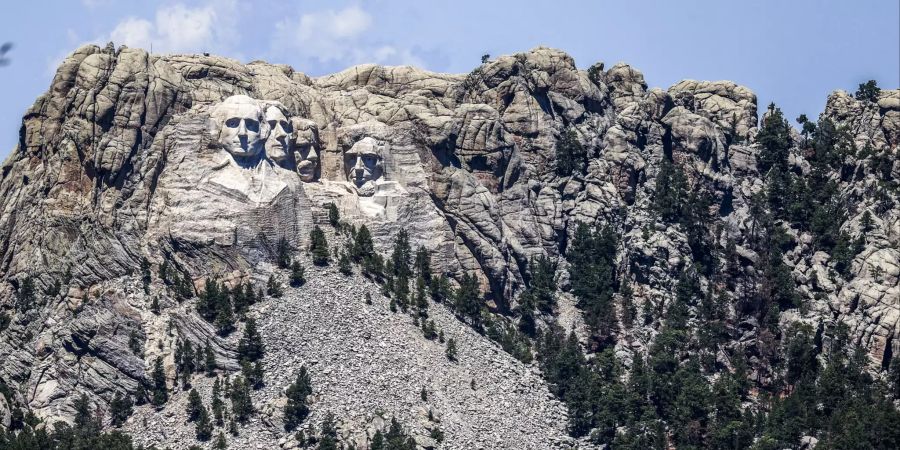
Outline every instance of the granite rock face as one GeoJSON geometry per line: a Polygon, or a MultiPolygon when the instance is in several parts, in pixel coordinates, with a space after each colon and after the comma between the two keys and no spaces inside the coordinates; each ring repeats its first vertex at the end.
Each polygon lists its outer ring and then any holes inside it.
{"type": "MultiPolygon", "coordinates": [[[[71,419],[73,393],[86,392],[99,406],[147,381],[152,360],[164,356],[169,377],[174,378],[172,355],[176,339],[211,343],[222,367],[236,369],[234,346],[194,313],[190,302],[179,304],[155,273],[164,262],[200,290],[205,277],[216,277],[229,283],[268,279],[277,241],[284,239],[295,249],[306,249],[312,226],[328,223],[324,205],[334,202],[345,222],[369,227],[378,250],[386,254],[400,228],[408,230],[412,245],[432,251],[434,269],[458,280],[465,274],[476,276],[487,304],[499,313],[512,312],[528,278],[528,261],[543,254],[559,260],[561,286],[565,287],[566,249],[578,222],[612,225],[620,238],[617,260],[640,308],[665,309],[681,269],[693,261],[682,226],[665,226],[650,210],[662,159],[668,157],[682,168],[691,186],[702,186],[713,195],[718,244],[734,241],[743,270],[750,270],[757,255],[744,245],[753,223],[749,200],[763,188],[756,164],[758,111],[754,93],[731,82],[683,81],[666,90],[648,88],[640,71],[625,64],[590,72],[577,69],[572,57],[546,47],[489,61],[467,75],[438,74],[409,67],[359,66],[314,79],[287,66],[195,55],[152,55],[141,49],[85,46],[64,60],[50,86],[23,118],[19,144],[0,172],[0,307],[13,320],[0,334],[0,379],[15,389],[18,401],[45,418],[71,419]],[[571,130],[589,154],[586,170],[564,178],[555,172],[557,140],[571,130]],[[40,301],[27,311],[17,306],[17,294],[30,276],[40,301]],[[153,269],[148,290],[140,282],[142,260],[153,269]],[[159,316],[148,311],[154,296],[163,308],[159,316]],[[136,335],[144,350],[136,353],[128,343],[136,335]],[[237,99],[251,110],[228,107],[237,99]]],[[[877,202],[871,194],[881,180],[900,178],[900,90],[883,90],[876,102],[863,102],[840,90],[829,96],[824,115],[851,132],[856,147],[872,149],[844,162],[847,175],[835,174],[841,194],[854,205],[841,229],[856,237],[865,232],[864,248],[851,264],[852,280],[834,274],[831,257],[799,248],[784,255],[809,306],[796,320],[848,323],[854,338],[868,350],[873,366],[884,365],[900,350],[900,214],[896,191],[877,202]],[[859,225],[866,210],[874,218],[867,232],[859,225]],[[873,154],[889,154],[888,162],[874,165],[873,154]]],[[[529,436],[557,436],[564,445],[565,416],[531,368],[510,359],[466,368],[465,377],[495,385],[523,377],[520,399],[479,398],[470,414],[483,430],[497,429],[502,449],[515,440],[515,428],[499,417],[512,406],[502,403],[531,397],[548,422],[530,424],[532,412],[523,410],[521,439],[540,448],[529,436]]],[[[410,363],[396,358],[434,358],[430,349],[392,338],[390,345],[359,354],[321,344],[331,360],[317,360],[313,376],[325,376],[347,357],[359,371],[371,364],[390,372],[410,363]]],[[[305,337],[287,332],[285,318],[301,310],[309,320],[327,313],[290,294],[290,302],[257,309],[265,338],[287,348],[305,337]]],[[[474,434],[456,414],[472,393],[440,387],[465,375],[450,367],[426,382],[446,391],[442,399],[451,448],[467,448],[474,434]]],[[[658,324],[624,331],[618,350],[625,356],[645,350],[658,324]]],[[[370,395],[336,379],[322,395],[324,408],[340,413],[340,396],[370,395]]],[[[413,419],[409,398],[380,398],[376,406],[413,419]]],[[[346,427],[348,439],[361,439],[365,412],[354,410],[346,419],[360,422],[346,427]]],[[[809,170],[799,146],[792,151],[792,171],[809,170]]],[[[274,403],[283,384],[281,378],[261,395],[274,403]]],[[[482,336],[465,334],[482,354],[491,345],[482,336]]],[[[259,424],[277,443],[280,428],[259,424]]],[[[343,280],[361,291],[372,288],[360,280],[343,280]]],[[[325,358],[301,352],[291,362],[325,358]]],[[[385,328],[409,326],[379,317],[385,328]]],[[[351,288],[335,296],[353,298],[351,288]]]]}

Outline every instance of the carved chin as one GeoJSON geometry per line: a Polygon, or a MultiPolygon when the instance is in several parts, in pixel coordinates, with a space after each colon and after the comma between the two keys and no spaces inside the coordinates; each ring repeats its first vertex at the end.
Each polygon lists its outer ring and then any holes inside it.
{"type": "Polygon", "coordinates": [[[364,197],[369,197],[375,194],[376,188],[375,183],[371,181],[367,181],[358,185],[357,191],[359,196],[364,197]]]}
{"type": "Polygon", "coordinates": [[[246,147],[239,144],[224,144],[224,149],[231,154],[236,157],[248,157],[257,155],[260,151],[260,145],[253,145],[246,147]]]}
{"type": "Polygon", "coordinates": [[[266,145],[266,153],[269,158],[275,161],[282,161],[286,159],[287,155],[284,150],[284,146],[276,141],[275,143],[270,143],[266,145]]]}
{"type": "Polygon", "coordinates": [[[316,164],[310,161],[300,161],[297,166],[297,171],[302,181],[307,182],[315,181],[316,175],[316,164]]]}

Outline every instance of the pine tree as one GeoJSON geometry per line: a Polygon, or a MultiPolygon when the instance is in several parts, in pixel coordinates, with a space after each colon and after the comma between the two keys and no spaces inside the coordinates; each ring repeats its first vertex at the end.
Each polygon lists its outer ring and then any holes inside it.
{"type": "Polygon", "coordinates": [[[226,439],[224,432],[220,431],[217,437],[213,446],[214,449],[219,450],[226,450],[228,447],[226,439]]]}
{"type": "Polygon", "coordinates": [[[168,399],[168,395],[166,383],[166,379],[163,367],[162,357],[157,357],[155,361],[152,373],[152,380],[153,386],[151,399],[151,403],[155,406],[159,407],[166,403],[168,399]]]}
{"type": "Polygon", "coordinates": [[[310,412],[306,402],[307,397],[312,394],[311,381],[305,366],[302,366],[294,382],[288,388],[286,392],[287,402],[284,408],[284,425],[286,431],[291,431],[304,421],[310,412]]]}
{"type": "Polygon", "coordinates": [[[143,383],[139,383],[135,393],[135,405],[143,405],[149,400],[147,392],[145,387],[143,383]]]}
{"type": "Polygon", "coordinates": [[[329,222],[333,227],[338,228],[340,224],[340,219],[339,212],[336,205],[332,202],[327,204],[326,208],[328,212],[328,216],[329,222]]]}
{"type": "Polygon", "coordinates": [[[276,252],[276,260],[277,266],[281,269],[287,269],[289,266],[291,261],[290,252],[290,246],[286,239],[283,236],[278,242],[276,252]]]}
{"type": "Polygon", "coordinates": [[[283,290],[280,282],[276,279],[273,273],[269,278],[267,284],[267,294],[274,298],[280,298],[283,294],[283,290]]]}
{"type": "Polygon", "coordinates": [[[245,422],[254,411],[250,394],[250,389],[246,382],[241,376],[237,376],[231,384],[230,393],[230,397],[232,405],[232,414],[237,421],[242,423],[245,422]]]}
{"type": "Polygon", "coordinates": [[[655,191],[653,199],[653,209],[659,216],[662,221],[671,223],[681,221],[683,214],[683,210],[687,201],[687,179],[681,167],[663,157],[659,171],[655,179],[655,191]]]}
{"type": "Polygon", "coordinates": [[[133,411],[133,403],[130,396],[122,396],[121,393],[117,392],[110,404],[110,410],[111,424],[115,427],[119,427],[125,423],[133,411]]]}
{"type": "Polygon", "coordinates": [[[196,421],[200,417],[201,411],[204,407],[201,400],[199,393],[195,389],[191,389],[188,399],[188,403],[186,411],[187,413],[187,420],[190,422],[196,421]]]}
{"type": "Polygon", "coordinates": [[[556,287],[555,273],[556,267],[547,256],[541,255],[540,257],[531,259],[529,263],[529,271],[530,277],[527,290],[532,308],[535,308],[545,313],[551,313],[556,303],[555,297],[556,287]]]}
{"type": "Polygon", "coordinates": [[[145,258],[147,257],[142,257],[140,264],[141,276],[143,287],[145,293],[149,293],[149,286],[152,280],[151,267],[151,263],[145,258]]]}
{"type": "Polygon", "coordinates": [[[339,261],[339,270],[343,275],[348,276],[352,274],[352,268],[350,260],[346,252],[342,252],[339,261]]]}
{"type": "Polygon", "coordinates": [[[207,376],[211,376],[215,373],[216,367],[216,362],[215,355],[209,342],[207,341],[203,352],[204,358],[204,362],[203,366],[207,376]]]}
{"type": "Polygon", "coordinates": [[[216,310],[216,317],[214,323],[215,326],[219,335],[226,336],[234,330],[234,325],[235,321],[231,303],[227,291],[223,285],[223,290],[221,291],[218,299],[219,301],[216,310]]]}
{"type": "Polygon", "coordinates": [[[391,261],[393,264],[394,274],[397,276],[402,276],[408,280],[412,274],[410,267],[411,251],[408,234],[405,229],[401,229],[396,236],[391,257],[391,261]]]}
{"type": "Polygon", "coordinates": [[[294,287],[299,287],[305,284],[306,281],[305,276],[305,271],[299,261],[295,259],[292,263],[291,266],[290,285],[294,287]]]}
{"type": "Polygon", "coordinates": [[[447,340],[445,353],[446,357],[451,361],[457,361],[457,352],[455,339],[451,338],[447,340]]]}
{"type": "Polygon", "coordinates": [[[428,306],[426,292],[426,280],[421,275],[416,277],[416,291],[414,301],[415,301],[415,305],[419,312],[422,317],[427,317],[428,306]]]}
{"type": "Polygon", "coordinates": [[[480,327],[481,323],[481,315],[480,292],[477,279],[472,275],[465,273],[460,282],[460,286],[455,293],[454,306],[457,313],[462,317],[470,319],[473,326],[480,327]]]}
{"type": "Polygon", "coordinates": [[[585,223],[579,223],[567,255],[571,264],[569,268],[571,290],[578,300],[578,305],[584,312],[587,324],[591,331],[594,342],[601,347],[612,344],[613,333],[617,328],[613,296],[616,286],[615,273],[616,237],[610,227],[592,231],[585,223]]]}
{"type": "Polygon", "coordinates": [[[452,297],[452,290],[450,286],[449,278],[444,274],[442,274],[438,277],[434,277],[430,289],[431,296],[434,301],[438,303],[441,303],[452,297]]]}
{"type": "Polygon", "coordinates": [[[261,360],[251,364],[249,361],[243,360],[241,363],[242,373],[246,382],[252,389],[257,390],[263,387],[264,383],[264,372],[261,360]]]}
{"type": "Polygon", "coordinates": [[[790,132],[791,128],[779,109],[774,104],[770,104],[768,112],[756,137],[756,141],[761,147],[757,157],[757,166],[760,173],[765,175],[771,168],[777,168],[781,173],[786,173],[789,153],[792,143],[790,132]]]}
{"type": "Polygon", "coordinates": [[[415,450],[417,447],[415,440],[405,432],[399,422],[393,417],[386,433],[383,434],[384,444],[384,450],[415,450]]]}
{"type": "Polygon", "coordinates": [[[201,441],[207,441],[212,437],[213,427],[209,417],[209,414],[206,407],[201,403],[199,406],[199,410],[195,425],[196,438],[201,441]]]}
{"type": "Polygon", "coordinates": [[[370,446],[370,450],[385,450],[384,443],[384,438],[383,434],[381,430],[376,430],[375,434],[373,435],[372,442],[370,446]]]}
{"type": "Polygon", "coordinates": [[[205,284],[205,290],[200,296],[196,305],[198,313],[205,319],[210,322],[211,322],[215,319],[219,302],[221,296],[218,283],[210,278],[207,278],[205,284]]]}
{"type": "Polygon", "coordinates": [[[329,412],[326,415],[321,426],[321,431],[318,445],[315,449],[319,450],[338,450],[337,433],[334,423],[334,418],[333,414],[329,412]]]}
{"type": "Polygon", "coordinates": [[[254,362],[262,358],[264,351],[264,346],[260,335],[257,330],[255,319],[249,318],[246,323],[243,335],[239,341],[237,350],[239,359],[254,362]]]}
{"type": "Polygon", "coordinates": [[[185,341],[182,345],[180,341],[176,343],[175,359],[176,371],[181,375],[182,385],[186,388],[190,383],[190,376],[196,371],[196,357],[192,347],[189,341],[185,341]]]}
{"type": "MultiPolygon", "coordinates": [[[[264,297],[257,294],[253,289],[252,283],[248,282],[244,287],[244,291],[243,298],[246,306],[249,306],[261,301],[264,297]]],[[[242,314],[246,311],[246,307],[242,310],[242,314]]]]}
{"type": "MultiPolygon", "coordinates": [[[[231,290],[231,303],[233,312],[238,318],[242,318],[253,299],[247,297],[248,288],[246,290],[244,283],[240,282],[231,290]]],[[[252,289],[249,290],[251,297],[253,294],[252,289]]]]}
{"type": "Polygon", "coordinates": [[[576,172],[580,173],[583,171],[587,161],[587,152],[583,145],[579,141],[577,132],[571,128],[562,134],[556,143],[556,173],[560,176],[569,176],[576,172]]]}
{"type": "Polygon", "coordinates": [[[218,378],[215,379],[212,389],[212,397],[211,406],[215,423],[218,426],[222,426],[224,422],[224,408],[225,406],[221,396],[221,385],[218,378]]]}
{"type": "Polygon", "coordinates": [[[881,91],[881,89],[877,86],[877,82],[874,80],[870,80],[866,82],[859,84],[859,88],[854,94],[856,99],[873,103],[877,102],[881,91]]]}
{"type": "Polygon", "coordinates": [[[143,357],[143,343],[140,336],[137,331],[131,330],[129,333],[129,340],[128,345],[133,354],[143,357]]]}
{"type": "Polygon", "coordinates": [[[311,242],[310,249],[314,265],[323,266],[329,264],[330,254],[326,236],[320,227],[317,224],[311,232],[310,238],[311,242]]]}
{"type": "Polygon", "coordinates": [[[160,311],[160,309],[159,300],[157,296],[154,296],[151,303],[150,307],[150,311],[155,315],[159,315],[160,311]]]}
{"type": "Polygon", "coordinates": [[[188,300],[194,296],[194,288],[192,285],[190,278],[186,275],[179,276],[177,270],[175,273],[175,290],[177,297],[181,300],[188,300]]]}
{"type": "Polygon", "coordinates": [[[363,264],[364,268],[369,265],[375,254],[374,245],[370,231],[365,224],[362,224],[354,237],[352,257],[355,262],[363,264]]]}
{"type": "Polygon", "coordinates": [[[427,286],[431,283],[432,274],[431,270],[430,253],[424,246],[420,246],[416,252],[415,257],[415,273],[424,280],[427,286]]]}
{"type": "MultiPolygon", "coordinates": [[[[83,435],[92,436],[98,434],[102,424],[93,413],[90,407],[90,403],[86,395],[82,393],[75,402],[75,414],[73,419],[74,425],[83,435]]],[[[27,417],[25,422],[28,422],[27,417]]]]}
{"type": "Polygon", "coordinates": [[[437,336],[436,328],[433,320],[429,320],[427,321],[423,320],[422,323],[423,336],[429,340],[434,340],[437,336]]]}
{"type": "Polygon", "coordinates": [[[171,280],[169,278],[170,274],[169,273],[169,263],[167,259],[164,259],[162,263],[159,267],[158,277],[167,285],[171,284],[171,280]]]}

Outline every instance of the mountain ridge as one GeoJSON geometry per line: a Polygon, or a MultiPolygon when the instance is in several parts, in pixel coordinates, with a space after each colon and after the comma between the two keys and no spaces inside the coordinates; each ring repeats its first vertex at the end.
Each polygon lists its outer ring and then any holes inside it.
{"type": "Polygon", "coordinates": [[[214,326],[187,308],[171,333],[148,308],[154,296],[165,310],[182,304],[175,287],[184,279],[191,297],[202,297],[208,277],[232,287],[251,281],[260,287],[270,274],[288,277],[271,266],[283,241],[295,255],[308,252],[315,227],[328,227],[331,204],[345,227],[328,233],[334,267],[364,224],[377,254],[387,255],[402,230],[409,232],[410,247],[427,249],[434,274],[445,274],[454,287],[477,286],[477,305],[471,315],[452,305],[460,320],[478,329],[481,315],[512,323],[531,316],[541,331],[563,323],[593,361],[609,348],[627,369],[656,344],[678,302],[677,286],[694,278],[698,297],[721,295],[728,300],[723,322],[728,338],[711,356],[720,367],[732,371],[732,353],[748,357],[751,380],[762,388],[778,385],[782,369],[773,364],[772,347],[786,346],[792,323],[808,323],[822,330],[844,323],[852,341],[866,350],[870,369],[885,378],[900,347],[900,280],[897,147],[900,142],[900,90],[830,94],[817,127],[791,128],[773,106],[759,120],[755,93],[734,83],[684,80],[665,90],[648,88],[640,72],[625,64],[579,70],[567,54],[545,47],[488,61],[469,74],[446,75],[405,67],[359,66],[313,79],[286,66],[199,55],[151,55],[141,49],[84,46],[65,59],[49,89],[24,116],[19,147],[6,159],[0,179],[0,303],[11,324],[0,334],[1,379],[18,393],[8,400],[49,419],[71,419],[75,392],[89,394],[91,402],[105,409],[116,393],[128,395],[149,382],[155,356],[163,356],[169,384],[179,382],[174,350],[178,340],[212,346],[223,372],[239,369],[233,342],[218,336],[214,326]],[[530,309],[538,259],[553,260],[554,307],[530,309]],[[579,256],[579,223],[596,229],[598,248],[605,248],[601,228],[616,238],[607,262],[579,256]],[[224,139],[231,125],[216,120],[221,110],[259,128],[259,140],[234,144],[224,139]],[[160,343],[140,357],[129,352],[125,327],[160,343]],[[605,286],[584,286],[580,266],[592,274],[609,273],[605,286]],[[27,281],[33,284],[33,305],[21,304],[27,281]],[[147,277],[147,292],[125,286],[147,277]],[[174,271],[174,280],[155,275],[163,265],[174,271]],[[792,286],[783,294],[773,282],[792,286]]]}

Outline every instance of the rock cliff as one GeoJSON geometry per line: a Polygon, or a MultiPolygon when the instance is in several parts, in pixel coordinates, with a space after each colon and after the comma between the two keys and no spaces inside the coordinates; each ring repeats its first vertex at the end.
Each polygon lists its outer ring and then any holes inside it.
{"type": "MultiPolygon", "coordinates": [[[[756,97],[750,89],[725,81],[681,81],[668,89],[648,88],[639,70],[624,64],[580,70],[569,55],[546,47],[491,60],[465,75],[440,74],[409,67],[359,66],[314,79],[288,66],[196,55],[152,55],[141,49],[83,46],[63,61],[49,88],[23,117],[19,143],[0,172],[0,306],[11,322],[0,334],[0,379],[13,388],[9,399],[0,396],[0,418],[7,401],[25,405],[41,417],[71,420],[75,393],[86,393],[99,406],[147,381],[155,357],[164,357],[170,382],[175,380],[173,354],[176,341],[210,342],[223,369],[235,370],[236,337],[223,338],[155,275],[164,263],[199,293],[211,276],[231,284],[287,276],[272,265],[278,241],[306,250],[314,225],[328,225],[326,204],[335,204],[344,222],[370,228],[376,249],[386,255],[399,229],[408,230],[412,246],[429,249],[435,271],[460,282],[464,275],[476,277],[485,304],[499,315],[514,316],[530,277],[529,262],[544,254],[557,262],[561,290],[568,290],[567,257],[578,223],[612,227],[619,239],[615,257],[618,278],[632,287],[635,305],[642,311],[666,311],[681,272],[701,262],[688,226],[663,220],[654,208],[660,174],[670,162],[683,172],[687,185],[708,195],[709,247],[725,253],[736,274],[753,274],[761,255],[751,242],[759,223],[753,200],[765,192],[766,175],[760,168],[759,117],[756,97]],[[566,175],[559,171],[558,146],[569,135],[585,151],[585,165],[566,175]],[[37,290],[37,304],[24,309],[19,301],[27,280],[37,290]],[[138,355],[129,348],[129,337],[136,334],[144,344],[138,355]],[[148,289],[141,286],[142,263],[152,268],[148,289]],[[154,297],[163,309],[159,315],[149,311],[154,297]]],[[[462,365],[451,365],[401,316],[386,315],[386,303],[371,281],[316,268],[309,285],[254,309],[270,352],[266,363],[275,378],[258,395],[262,410],[276,411],[280,396],[299,364],[308,364],[319,387],[314,419],[329,411],[343,418],[346,437],[364,444],[376,410],[402,418],[424,434],[427,411],[415,401],[420,388],[432,389],[449,448],[540,448],[575,445],[565,434],[566,413],[532,366],[518,362],[438,307],[437,321],[462,344],[462,365]],[[365,291],[377,297],[373,307],[361,302],[365,291]]],[[[896,181],[900,176],[900,90],[883,90],[870,102],[838,90],[829,97],[823,115],[848,135],[849,150],[830,175],[845,215],[838,228],[860,244],[846,268],[816,245],[810,231],[786,225],[796,244],[782,255],[804,305],[781,314],[783,328],[794,322],[848,325],[852,339],[867,351],[873,370],[887,369],[900,347],[900,214],[896,181]]],[[[652,345],[661,318],[620,329],[615,351],[626,362],[652,345]]],[[[568,294],[562,294],[556,315],[590,350],[594,344],[568,294]]],[[[806,134],[792,130],[788,170],[803,177],[812,171],[806,134]]],[[[140,442],[164,444],[175,436],[151,409],[138,414],[154,424],[140,442]]],[[[286,436],[275,419],[262,414],[250,435],[274,444],[286,436]]],[[[735,341],[754,340],[757,325],[736,325],[735,341]]],[[[736,299],[755,287],[740,283],[726,287],[736,299]]],[[[709,274],[699,274],[703,285],[721,283],[709,274]]],[[[137,434],[143,427],[134,419],[128,427],[137,434]]]]}

